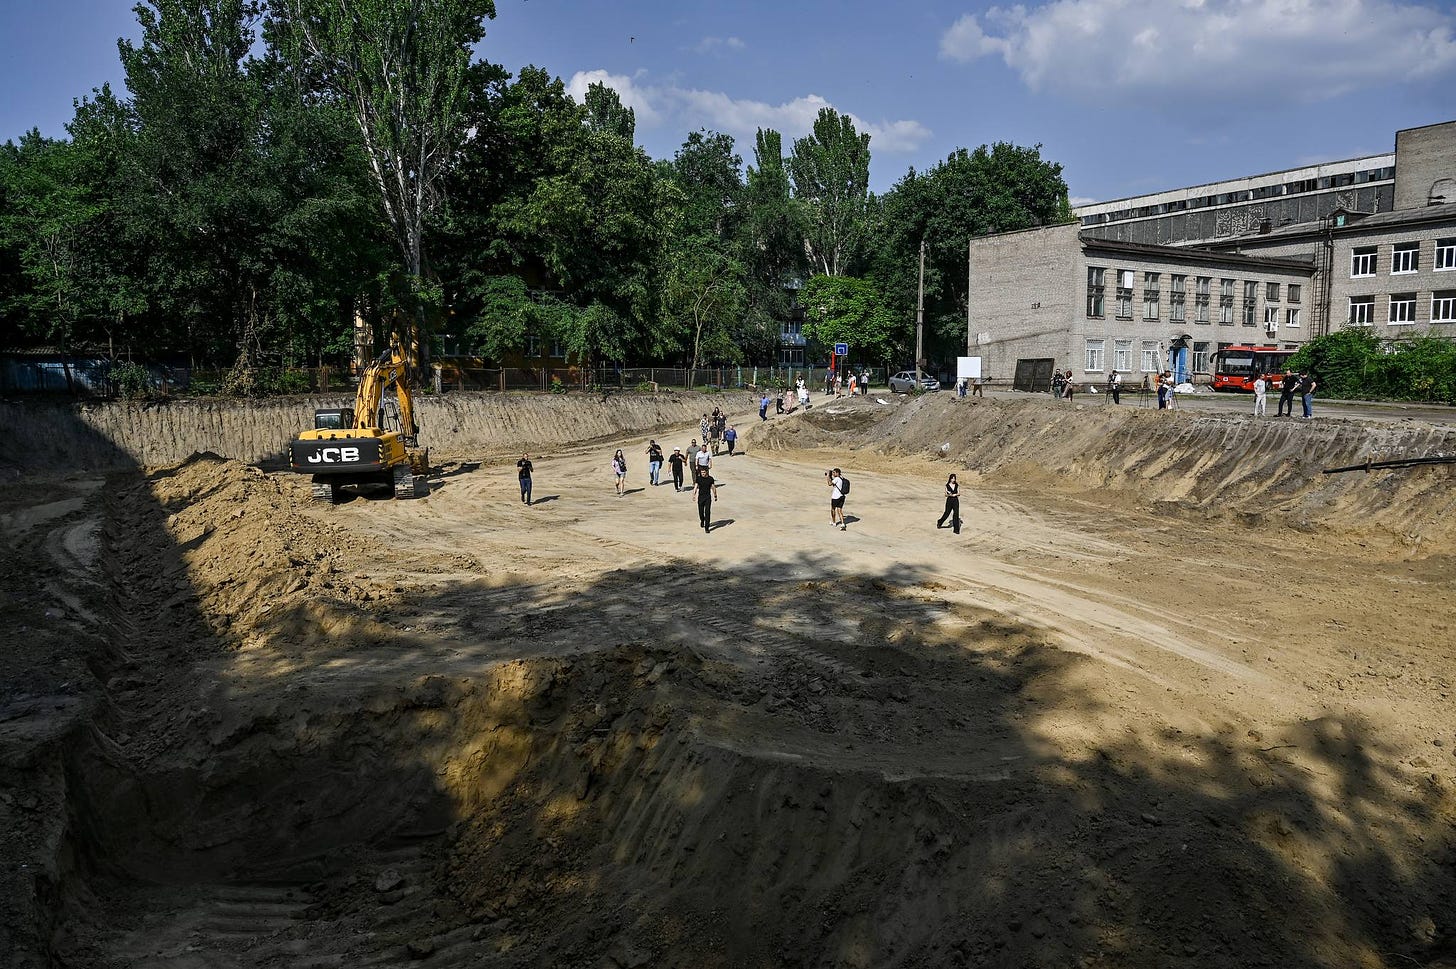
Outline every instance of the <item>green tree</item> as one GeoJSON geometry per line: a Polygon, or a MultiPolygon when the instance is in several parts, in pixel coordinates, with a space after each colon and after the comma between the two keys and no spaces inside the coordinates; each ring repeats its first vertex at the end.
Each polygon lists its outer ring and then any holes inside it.
{"type": "Polygon", "coordinates": [[[1000,143],[971,150],[958,149],[923,174],[912,169],[880,201],[876,239],[868,270],[900,318],[913,320],[916,308],[920,243],[926,242],[925,285],[927,353],[931,356],[964,352],[967,292],[966,250],[969,239],[977,235],[1054,224],[1070,220],[1071,214],[1060,165],[1040,158],[1040,146],[1026,148],[1000,143]]]}
{"type": "Polygon", "coordinates": [[[635,111],[623,104],[617,91],[599,82],[593,82],[588,87],[584,101],[587,124],[595,130],[616,135],[630,142],[635,139],[635,111]]]}
{"type": "Polygon", "coordinates": [[[696,368],[709,360],[730,362],[742,359],[738,328],[741,321],[745,300],[743,267],[712,237],[691,236],[677,240],[670,253],[662,283],[664,316],[682,331],[691,350],[689,367],[696,368]]]}
{"type": "MultiPolygon", "coordinates": [[[[494,0],[275,0],[269,11],[268,37],[311,89],[344,105],[353,118],[385,217],[410,278],[426,295],[424,237],[426,221],[439,202],[439,181],[467,136],[465,121],[466,92],[476,71],[491,72],[490,66],[472,67],[473,46],[484,38],[484,21],[495,16],[494,0]]],[[[422,350],[423,306],[415,316],[416,351],[422,350]]]]}
{"type": "Polygon", "coordinates": [[[870,136],[866,133],[857,133],[851,117],[839,115],[833,108],[822,108],[818,114],[810,136],[795,140],[788,163],[795,198],[803,205],[807,245],[817,270],[830,277],[849,272],[866,239],[870,206],[869,184],[870,136]]]}
{"type": "Polygon", "coordinates": [[[825,352],[837,342],[849,342],[854,358],[881,361],[891,366],[906,353],[907,322],[895,313],[874,282],[865,278],[817,275],[807,281],[800,296],[806,312],[804,329],[814,351],[825,352]]]}

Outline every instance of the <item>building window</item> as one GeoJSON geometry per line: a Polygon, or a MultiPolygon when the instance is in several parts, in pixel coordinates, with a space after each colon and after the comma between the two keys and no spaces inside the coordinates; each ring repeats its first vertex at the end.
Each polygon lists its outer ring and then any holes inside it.
{"type": "Polygon", "coordinates": [[[1456,270],[1456,238],[1436,239],[1435,246],[1435,270],[1440,271],[1456,270]]]}
{"type": "Polygon", "coordinates": [[[1432,302],[1431,323],[1456,323],[1456,290],[1435,291],[1432,296],[1432,302]]]}
{"type": "Polygon", "coordinates": [[[1220,280],[1220,308],[1219,323],[1223,325],[1232,325],[1234,321],[1234,304],[1235,280],[1226,278],[1220,280]]]}
{"type": "Polygon", "coordinates": [[[1186,276],[1179,274],[1172,274],[1170,278],[1171,282],[1170,305],[1170,321],[1177,323],[1182,322],[1186,319],[1185,308],[1185,298],[1186,276]]]}
{"type": "Polygon", "coordinates": [[[1258,284],[1254,281],[1246,281],[1244,285],[1244,301],[1242,321],[1243,326],[1256,326],[1256,316],[1258,284]]]}
{"type": "Polygon", "coordinates": [[[1196,322],[1203,323],[1209,322],[1209,314],[1211,277],[1196,277],[1195,301],[1196,311],[1196,322]]]}
{"type": "Polygon", "coordinates": [[[1194,373],[1206,374],[1211,372],[1211,343],[1194,341],[1193,346],[1193,353],[1192,368],[1194,373]]]}
{"type": "Polygon", "coordinates": [[[553,358],[564,359],[565,355],[565,348],[560,340],[553,340],[550,355],[553,358]]]}
{"type": "Polygon", "coordinates": [[[1131,371],[1132,353],[1132,340],[1115,340],[1114,345],[1114,355],[1113,366],[1116,371],[1131,371]]]}
{"type": "Polygon", "coordinates": [[[1372,324],[1374,316],[1374,295],[1370,296],[1350,297],[1349,326],[1368,326],[1372,324]]]}
{"type": "Polygon", "coordinates": [[[1300,308],[1289,308],[1286,312],[1286,328],[1298,328],[1300,325],[1300,308]]]}
{"type": "Polygon", "coordinates": [[[1351,269],[1351,278],[1376,275],[1377,259],[1377,247],[1373,246],[1356,247],[1352,250],[1351,269]]]}
{"type": "Polygon", "coordinates": [[[1087,317],[1102,317],[1104,313],[1105,285],[1105,269],[1101,267],[1088,267],[1087,300],[1087,317]]]}
{"type": "Polygon", "coordinates": [[[535,358],[540,356],[540,349],[539,338],[533,334],[526,334],[525,341],[524,356],[528,358],[535,358]]]}
{"type": "Polygon", "coordinates": [[[1281,284],[1277,282],[1266,282],[1266,302],[1280,302],[1281,284]]]}
{"type": "Polygon", "coordinates": [[[1132,270],[1121,270],[1117,271],[1116,314],[1119,319],[1132,319],[1133,287],[1134,274],[1132,270]]]}
{"type": "Polygon", "coordinates": [[[1266,306],[1264,318],[1266,331],[1271,332],[1277,331],[1280,312],[1279,307],[1275,306],[1266,306]]]}
{"type": "Polygon", "coordinates": [[[1392,249],[1391,274],[1414,273],[1419,271],[1419,242],[1396,243],[1392,249]]]}
{"type": "Polygon", "coordinates": [[[1086,339],[1085,344],[1085,352],[1086,356],[1085,371],[1091,371],[1100,372],[1104,369],[1103,364],[1105,340],[1099,339],[1086,339]]]}
{"type": "Polygon", "coordinates": [[[1390,294],[1389,301],[1388,325],[1400,325],[1413,324],[1415,320],[1416,294],[1410,293],[1390,294]]]}
{"type": "Polygon", "coordinates": [[[1152,272],[1145,272],[1144,277],[1144,320],[1158,320],[1160,309],[1160,273],[1152,272]]]}
{"type": "Polygon", "coordinates": [[[1301,299],[1301,285],[1292,283],[1288,285],[1288,301],[1291,303],[1299,303],[1301,299]]]}
{"type": "Polygon", "coordinates": [[[1140,370],[1145,373],[1155,373],[1160,372],[1158,346],[1155,341],[1141,341],[1141,361],[1140,370]]]}

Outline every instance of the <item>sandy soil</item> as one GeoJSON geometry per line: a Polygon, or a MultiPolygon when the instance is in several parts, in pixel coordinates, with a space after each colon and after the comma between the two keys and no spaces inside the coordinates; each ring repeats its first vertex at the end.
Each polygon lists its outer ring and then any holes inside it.
{"type": "MultiPolygon", "coordinates": [[[[535,506],[519,504],[512,461],[452,447],[426,500],[310,505],[303,481],[205,455],[147,476],[47,478],[45,499],[10,496],[0,519],[22,562],[4,601],[30,651],[6,655],[0,851],[31,869],[6,868],[10,942],[73,967],[440,966],[1456,966],[1453,667],[1451,470],[1322,477],[1319,467],[1380,450],[1447,447],[1442,427],[1255,423],[1237,416],[1054,411],[1051,404],[942,399],[830,402],[763,428],[745,414],[746,455],[716,459],[721,494],[707,535],[688,495],[648,486],[642,434],[536,455],[535,506]],[[823,469],[837,464],[852,478],[848,531],[830,528],[823,469]],[[962,474],[964,531],[936,530],[947,471],[962,474]],[[614,495],[607,461],[616,445],[633,457],[627,497],[614,495]]],[[[684,446],[696,428],[680,424],[657,440],[684,446]]]]}

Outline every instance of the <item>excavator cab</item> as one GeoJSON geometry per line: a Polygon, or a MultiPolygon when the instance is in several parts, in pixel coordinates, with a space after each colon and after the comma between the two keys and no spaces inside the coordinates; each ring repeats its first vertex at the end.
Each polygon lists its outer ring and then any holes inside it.
{"type": "Polygon", "coordinates": [[[354,418],[354,412],[352,408],[337,408],[333,409],[316,409],[314,419],[314,430],[344,430],[353,426],[354,418]]]}

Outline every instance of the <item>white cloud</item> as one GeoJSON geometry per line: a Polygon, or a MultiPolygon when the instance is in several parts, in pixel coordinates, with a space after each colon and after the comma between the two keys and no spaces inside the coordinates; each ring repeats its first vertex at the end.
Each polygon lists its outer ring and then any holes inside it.
{"type": "Polygon", "coordinates": [[[1097,202],[1095,198],[1083,196],[1070,196],[1069,201],[1070,206],[1074,208],[1093,204],[1097,202]]]}
{"type": "Polygon", "coordinates": [[[1034,7],[992,7],[982,15],[964,14],[940,37],[941,56],[967,62],[998,55],[1032,89],[1092,100],[1114,93],[1138,96],[1151,104],[1186,104],[1189,97],[1217,98],[1225,105],[1256,98],[1318,101],[1371,85],[1425,80],[1456,73],[1456,12],[1399,0],[1056,0],[1034,7]]]}
{"type": "MultiPolygon", "coordinates": [[[[750,144],[758,128],[772,128],[784,134],[786,144],[809,133],[820,109],[834,106],[824,98],[812,93],[779,103],[735,98],[724,92],[685,88],[670,84],[652,85],[643,83],[641,73],[632,78],[599,70],[575,73],[567,86],[570,94],[582,101],[589,83],[600,82],[616,89],[624,104],[636,109],[639,128],[650,128],[671,125],[685,133],[702,128],[724,132],[750,144]]],[[[857,130],[871,135],[871,149],[891,154],[912,152],[920,147],[932,134],[921,122],[908,119],[871,122],[843,110],[853,121],[857,130]]]]}
{"type": "Polygon", "coordinates": [[[577,71],[566,85],[568,93],[579,102],[584,102],[586,93],[591,84],[600,83],[615,90],[625,107],[633,108],[637,125],[646,128],[655,127],[663,121],[655,104],[652,90],[638,85],[635,78],[624,75],[614,75],[604,70],[577,71]]]}
{"type": "Polygon", "coordinates": [[[723,51],[735,51],[745,49],[745,44],[741,39],[735,36],[724,37],[708,36],[702,39],[692,49],[701,55],[723,51]]]}

